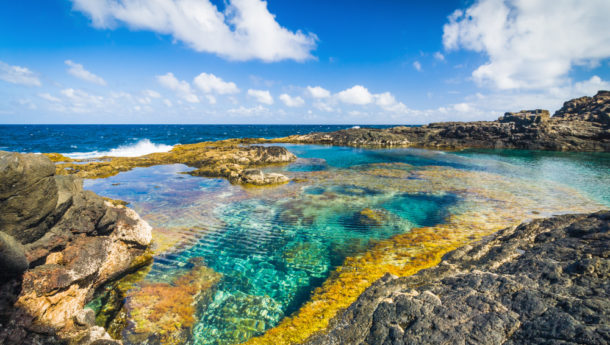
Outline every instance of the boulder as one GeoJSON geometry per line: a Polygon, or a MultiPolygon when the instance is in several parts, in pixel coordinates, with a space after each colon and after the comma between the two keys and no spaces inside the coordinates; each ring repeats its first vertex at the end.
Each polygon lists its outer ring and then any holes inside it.
{"type": "Polygon", "coordinates": [[[10,235],[0,231],[0,278],[11,278],[24,272],[28,267],[28,262],[25,253],[25,249],[23,245],[17,241],[10,235]]]}

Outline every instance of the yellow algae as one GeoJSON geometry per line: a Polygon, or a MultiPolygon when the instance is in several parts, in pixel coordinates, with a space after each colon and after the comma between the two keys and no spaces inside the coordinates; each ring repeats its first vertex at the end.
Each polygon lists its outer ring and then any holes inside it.
{"type": "MultiPolygon", "coordinates": [[[[456,193],[464,199],[453,208],[445,224],[412,229],[408,232],[380,241],[368,251],[360,255],[346,258],[343,264],[335,270],[322,286],[315,290],[310,300],[292,315],[283,319],[281,323],[261,336],[249,340],[244,344],[296,344],[304,341],[315,333],[324,331],[331,319],[354,302],[374,281],[389,273],[399,276],[408,276],[439,263],[445,253],[507,227],[516,225],[525,220],[559,213],[586,212],[603,208],[570,188],[552,184],[539,185],[491,173],[459,170],[445,167],[428,167],[414,173],[415,178],[406,183],[404,179],[394,179],[395,175],[405,177],[396,171],[389,172],[377,165],[367,172],[380,177],[366,187],[393,188],[402,192],[416,193],[441,191],[456,193]]],[[[327,174],[320,173],[315,175],[333,178],[327,174]]]]}
{"type": "Polygon", "coordinates": [[[193,144],[177,145],[169,152],[154,153],[137,157],[103,157],[93,160],[79,160],[73,159],[65,160],[66,157],[56,153],[45,154],[56,162],[56,175],[63,175],[72,174],[84,178],[103,178],[113,176],[121,172],[128,171],[136,167],[145,167],[168,164],[184,164],[198,169],[190,173],[197,176],[222,177],[235,181],[239,180],[246,168],[265,165],[291,162],[296,158],[293,154],[281,147],[252,146],[251,144],[266,142],[262,139],[233,139],[213,142],[204,142],[193,144]]]}

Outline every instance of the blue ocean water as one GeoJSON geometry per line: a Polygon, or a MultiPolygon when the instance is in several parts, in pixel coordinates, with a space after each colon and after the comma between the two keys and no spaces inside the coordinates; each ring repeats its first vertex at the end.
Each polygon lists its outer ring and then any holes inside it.
{"type": "MultiPolygon", "coordinates": [[[[282,137],[294,134],[306,134],[312,132],[327,132],[353,127],[353,125],[0,125],[0,150],[22,152],[37,152],[82,153],[106,152],[121,147],[133,147],[139,142],[146,140],[153,145],[164,145],[187,144],[205,141],[220,140],[232,138],[273,138],[282,137]]],[[[370,126],[377,128],[383,128],[391,126],[370,126]]]]}

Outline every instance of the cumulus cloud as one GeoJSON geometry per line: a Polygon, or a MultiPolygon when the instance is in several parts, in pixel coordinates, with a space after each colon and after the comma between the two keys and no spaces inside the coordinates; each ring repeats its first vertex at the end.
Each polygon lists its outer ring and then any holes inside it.
{"type": "Polygon", "coordinates": [[[359,105],[365,105],[371,103],[373,100],[373,96],[368,89],[360,85],[356,85],[351,88],[342,91],[337,93],[336,97],[343,103],[359,105]]]}
{"type": "Polygon", "coordinates": [[[41,86],[41,82],[38,78],[32,71],[25,67],[16,66],[10,65],[0,61],[0,79],[10,83],[23,85],[30,86],[41,86]]]}
{"type": "Polygon", "coordinates": [[[327,90],[319,86],[311,87],[312,86],[307,86],[307,91],[311,97],[318,99],[321,99],[330,97],[331,93],[327,90]]]}
{"type": "Polygon", "coordinates": [[[376,104],[386,111],[397,113],[405,113],[409,111],[409,110],[403,103],[396,100],[394,95],[389,92],[385,92],[383,93],[374,95],[376,104]]]}
{"type": "Polygon", "coordinates": [[[593,65],[610,56],[610,30],[608,30],[608,19],[610,15],[610,2],[606,0],[579,1],[575,0],[539,0],[535,1],[517,0],[479,0],[465,10],[457,10],[449,16],[449,22],[444,26],[443,43],[447,50],[465,49],[483,53],[488,56],[488,61],[476,69],[472,74],[474,80],[480,85],[492,85],[499,89],[538,89],[556,86],[567,83],[566,76],[574,65],[593,65]]]}
{"type": "Polygon", "coordinates": [[[242,60],[258,59],[268,62],[290,59],[300,61],[312,58],[311,52],[316,46],[317,37],[312,33],[305,34],[300,31],[293,32],[281,26],[267,8],[267,2],[260,0],[231,0],[227,2],[226,9],[222,12],[209,0],[158,0],[152,1],[130,0],[72,0],[75,10],[82,12],[90,17],[94,26],[100,28],[113,28],[120,24],[135,30],[147,30],[172,36],[175,40],[184,42],[196,51],[213,53],[232,60],[242,60]]]}
{"type": "Polygon", "coordinates": [[[178,80],[170,71],[168,74],[157,76],[158,82],[163,86],[175,92],[177,96],[190,103],[198,103],[200,102],[198,97],[193,91],[189,82],[178,80]]]}
{"type": "Polygon", "coordinates": [[[440,52],[435,52],[434,54],[434,58],[439,61],[445,61],[445,56],[440,52]]]}
{"type": "Polygon", "coordinates": [[[104,86],[106,85],[106,81],[102,78],[92,73],[84,68],[82,64],[76,63],[70,60],[65,60],[65,64],[70,67],[68,69],[68,73],[80,79],[93,83],[104,86]]]}
{"type": "Polygon", "coordinates": [[[419,61],[415,61],[414,63],[413,61],[413,66],[417,71],[421,71],[422,69],[421,63],[419,61]]]}
{"type": "Polygon", "coordinates": [[[305,102],[303,98],[299,97],[300,96],[293,97],[287,94],[281,94],[279,98],[286,106],[291,107],[298,107],[304,105],[305,102]]]}
{"type": "Polygon", "coordinates": [[[202,91],[205,93],[230,94],[234,94],[239,92],[239,90],[235,83],[231,82],[226,82],[222,79],[212,74],[202,73],[194,78],[194,85],[198,87],[202,91]]]}
{"type": "Polygon", "coordinates": [[[261,90],[249,89],[247,92],[248,96],[255,98],[259,103],[261,103],[271,105],[274,103],[273,98],[268,90],[261,90]]]}

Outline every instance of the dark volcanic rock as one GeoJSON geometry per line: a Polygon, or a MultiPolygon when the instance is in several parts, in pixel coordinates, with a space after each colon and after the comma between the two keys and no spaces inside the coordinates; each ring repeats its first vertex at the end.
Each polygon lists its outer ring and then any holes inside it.
{"type": "Polygon", "coordinates": [[[398,278],[388,275],[376,282],[351,306],[333,320],[327,333],[313,336],[307,344],[581,344],[609,344],[610,338],[610,210],[587,215],[566,215],[540,220],[503,230],[471,246],[467,246],[447,254],[441,264],[410,277],[398,278]]]}
{"type": "Polygon", "coordinates": [[[547,110],[532,110],[515,113],[507,113],[496,121],[458,122],[434,123],[418,127],[397,127],[386,129],[372,129],[368,128],[350,129],[327,133],[315,133],[292,136],[278,140],[289,142],[327,144],[349,146],[367,146],[390,147],[394,146],[451,149],[474,148],[511,148],[541,150],[572,151],[610,151],[610,91],[600,91],[593,97],[584,97],[566,102],[562,108],[550,118],[547,110]]]}
{"type": "Polygon", "coordinates": [[[67,340],[80,344],[88,344],[97,342],[115,343],[104,329],[90,324],[83,324],[86,312],[83,307],[96,288],[119,275],[147,262],[147,248],[151,240],[151,228],[133,210],[112,204],[92,192],[83,190],[81,180],[71,176],[54,176],[55,166],[47,157],[40,155],[0,152],[0,250],[0,276],[7,279],[0,282],[0,344],[46,344],[61,343],[67,340]]]}

